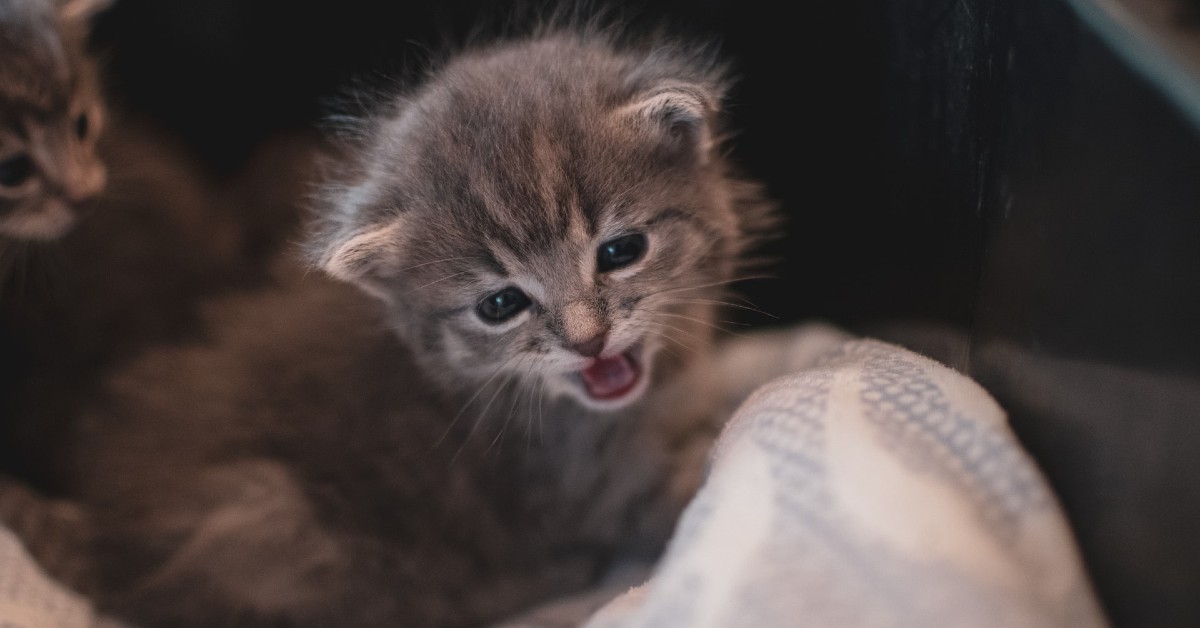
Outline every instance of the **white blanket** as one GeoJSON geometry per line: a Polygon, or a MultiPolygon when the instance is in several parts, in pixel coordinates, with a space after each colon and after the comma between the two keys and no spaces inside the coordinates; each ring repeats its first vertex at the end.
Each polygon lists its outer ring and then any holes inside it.
{"type": "Polygon", "coordinates": [[[0,527],[0,628],[119,628],[120,624],[97,617],[89,603],[78,595],[67,590],[49,578],[35,563],[15,536],[7,529],[0,527]]]}
{"type": "Polygon", "coordinates": [[[1010,432],[1003,412],[979,385],[952,370],[900,348],[870,340],[843,342],[805,370],[778,379],[757,391],[736,413],[715,447],[705,485],[684,514],[666,554],[647,583],[617,598],[589,619],[587,628],[822,627],[1096,627],[1106,625],[1085,575],[1065,519],[1041,475],[1010,432]]]}

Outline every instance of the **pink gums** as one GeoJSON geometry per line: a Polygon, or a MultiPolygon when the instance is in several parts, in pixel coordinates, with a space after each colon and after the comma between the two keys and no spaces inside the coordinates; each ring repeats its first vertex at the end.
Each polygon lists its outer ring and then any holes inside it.
{"type": "Polygon", "coordinates": [[[590,396],[599,400],[611,400],[620,398],[632,390],[638,382],[641,374],[638,365],[632,360],[628,354],[621,354],[613,357],[596,359],[585,369],[580,372],[587,391],[590,396]]]}

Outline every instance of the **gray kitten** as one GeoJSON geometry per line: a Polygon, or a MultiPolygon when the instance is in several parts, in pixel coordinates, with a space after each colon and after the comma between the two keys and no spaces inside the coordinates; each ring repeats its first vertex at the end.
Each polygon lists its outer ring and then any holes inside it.
{"type": "MultiPolygon", "coordinates": [[[[205,340],[151,351],[118,374],[75,436],[67,475],[90,520],[98,577],[90,588],[102,605],[143,626],[468,626],[507,615],[549,596],[589,585],[619,555],[655,556],[699,481],[705,455],[732,402],[778,365],[736,343],[718,351],[712,345],[715,312],[756,237],[773,223],[760,186],[736,176],[721,147],[720,107],[726,78],[711,56],[671,42],[622,43],[599,33],[556,32],[461,53],[421,85],[353,125],[355,132],[319,195],[321,219],[310,250],[322,269],[361,291],[281,263],[275,287],[209,303],[205,340]]],[[[781,354],[787,343],[760,338],[750,343],[781,354]]]]}
{"type": "Polygon", "coordinates": [[[0,0],[0,191],[0,236],[43,241],[60,237],[76,222],[79,207],[96,196],[105,184],[105,168],[95,151],[104,116],[95,61],[85,54],[88,19],[107,6],[110,0],[0,0]]]}

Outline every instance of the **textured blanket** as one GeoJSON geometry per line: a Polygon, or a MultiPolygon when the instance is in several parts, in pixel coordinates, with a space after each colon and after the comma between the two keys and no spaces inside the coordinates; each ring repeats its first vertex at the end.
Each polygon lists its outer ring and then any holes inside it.
{"type": "Polygon", "coordinates": [[[736,413],[715,447],[704,487],[686,511],[665,556],[649,581],[612,601],[587,621],[587,628],[667,628],[811,626],[818,627],[1093,627],[1106,625],[1084,573],[1068,526],[1043,478],[1009,431],[1004,413],[977,384],[954,371],[905,350],[875,341],[854,339],[825,354],[812,367],[778,379],[754,393],[736,413]]]}
{"type": "Polygon", "coordinates": [[[120,628],[120,624],[96,616],[90,604],[80,596],[68,591],[52,580],[35,563],[15,536],[9,531],[0,526],[0,628],[120,628]]]}

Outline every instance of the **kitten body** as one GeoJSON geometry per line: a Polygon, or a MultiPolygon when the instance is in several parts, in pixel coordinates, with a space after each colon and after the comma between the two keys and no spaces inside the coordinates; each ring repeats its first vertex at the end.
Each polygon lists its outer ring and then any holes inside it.
{"type": "Polygon", "coordinates": [[[710,57],[671,43],[622,44],[607,36],[558,32],[462,53],[413,90],[353,126],[353,137],[322,190],[311,254],[328,273],[356,287],[311,275],[280,261],[273,287],[209,303],[205,340],[149,351],[116,376],[78,430],[66,473],[92,524],[100,603],[143,626],[466,626],[505,616],[538,600],[587,585],[620,553],[654,556],[699,480],[708,446],[749,377],[765,379],[770,374],[742,368],[731,375],[712,346],[714,313],[750,242],[770,224],[770,208],[757,185],[739,178],[725,159],[719,142],[723,74],[710,57]]]}
{"type": "Polygon", "coordinates": [[[80,207],[95,197],[104,187],[107,172],[96,152],[96,143],[105,117],[96,62],[85,53],[88,20],[107,5],[109,0],[0,0],[0,119],[0,236],[28,240],[47,240],[61,237],[76,221],[80,207]]]}

